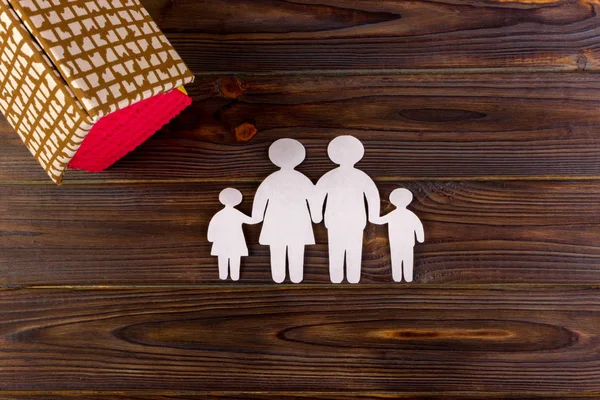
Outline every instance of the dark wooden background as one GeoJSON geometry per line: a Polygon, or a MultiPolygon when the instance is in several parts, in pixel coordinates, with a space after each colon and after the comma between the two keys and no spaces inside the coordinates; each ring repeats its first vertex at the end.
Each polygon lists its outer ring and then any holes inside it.
{"type": "Polygon", "coordinates": [[[0,399],[330,399],[364,399],[589,398],[600,395],[600,80],[600,6],[596,0],[294,0],[142,0],[198,78],[189,90],[195,101],[192,107],[147,143],[103,174],[69,172],[64,187],[52,185],[3,118],[0,122],[0,399]],[[416,194],[413,208],[424,221],[428,242],[416,247],[416,281],[412,284],[392,284],[385,229],[370,227],[365,236],[363,280],[359,286],[329,284],[324,229],[316,228],[318,243],[307,252],[305,283],[276,285],[271,282],[266,248],[255,245],[259,227],[247,229],[252,257],[244,259],[241,283],[221,282],[205,236],[209,218],[219,209],[218,194],[223,187],[237,186],[246,197],[240,209],[249,213],[254,190],[274,168],[267,158],[267,147],[278,137],[294,137],[307,145],[308,159],[299,169],[314,181],[333,166],[324,153],[328,142],[338,134],[353,134],[366,144],[366,156],[359,166],[378,182],[384,202],[396,186],[408,187],[416,194]]]}

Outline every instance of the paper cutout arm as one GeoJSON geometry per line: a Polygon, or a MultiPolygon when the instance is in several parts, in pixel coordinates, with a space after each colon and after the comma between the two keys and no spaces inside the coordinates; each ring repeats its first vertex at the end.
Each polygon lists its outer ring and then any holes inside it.
{"type": "Polygon", "coordinates": [[[257,224],[261,222],[262,218],[256,218],[245,215],[247,214],[241,213],[242,215],[242,223],[252,225],[257,224]]]}
{"type": "Polygon", "coordinates": [[[423,243],[425,239],[424,232],[424,228],[422,223],[419,218],[415,216],[415,232],[417,240],[419,243],[423,243]]]}
{"type": "Polygon", "coordinates": [[[318,224],[322,222],[323,218],[323,208],[326,196],[327,196],[327,191],[325,188],[326,184],[324,182],[325,177],[322,177],[315,186],[313,191],[313,195],[309,203],[310,210],[311,216],[313,223],[318,224]]]}
{"type": "Polygon", "coordinates": [[[384,225],[389,223],[390,219],[390,213],[387,214],[378,218],[374,221],[370,221],[373,223],[379,225],[384,225]]]}
{"type": "Polygon", "coordinates": [[[259,187],[257,191],[253,202],[252,215],[252,220],[255,224],[263,221],[265,213],[268,203],[268,196],[265,183],[264,181],[259,187]]]}
{"type": "Polygon", "coordinates": [[[368,208],[369,222],[376,224],[382,224],[380,214],[380,201],[381,203],[379,192],[377,187],[371,178],[365,175],[367,179],[365,181],[365,187],[364,194],[367,201],[368,208]]]}
{"type": "Polygon", "coordinates": [[[215,237],[216,231],[215,233],[216,227],[214,221],[214,216],[209,223],[208,229],[207,236],[209,242],[213,242],[215,241],[215,237]]]}

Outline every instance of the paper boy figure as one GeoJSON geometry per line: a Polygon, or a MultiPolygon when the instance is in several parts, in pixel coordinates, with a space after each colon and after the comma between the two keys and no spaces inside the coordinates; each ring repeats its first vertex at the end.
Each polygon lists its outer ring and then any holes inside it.
{"type": "Polygon", "coordinates": [[[413,278],[413,264],[414,256],[415,234],[418,242],[423,244],[424,240],[424,231],[423,226],[419,218],[412,212],[405,208],[413,201],[413,194],[407,189],[400,188],[393,191],[390,196],[390,202],[398,208],[379,219],[378,223],[383,224],[388,224],[390,246],[391,250],[392,273],[394,281],[398,282],[402,282],[402,273],[404,270],[404,277],[407,282],[412,282],[413,278]]]}
{"type": "Polygon", "coordinates": [[[219,200],[225,207],[214,215],[209,224],[208,231],[208,241],[213,243],[211,255],[218,256],[219,276],[222,281],[227,279],[229,270],[233,281],[239,281],[241,257],[248,256],[248,250],[242,227],[242,224],[255,224],[260,221],[255,220],[234,208],[241,203],[243,196],[239,190],[231,188],[226,188],[219,194],[219,200]]]}

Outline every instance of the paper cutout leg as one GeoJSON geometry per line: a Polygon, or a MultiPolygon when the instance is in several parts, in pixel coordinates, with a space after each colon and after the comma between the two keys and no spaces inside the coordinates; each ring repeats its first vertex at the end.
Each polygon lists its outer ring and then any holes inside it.
{"type": "Polygon", "coordinates": [[[280,283],[284,282],[286,275],[286,246],[274,245],[270,247],[270,252],[271,264],[272,278],[276,283],[280,283]]]}
{"type": "Polygon", "coordinates": [[[219,256],[218,259],[219,274],[219,278],[222,280],[226,280],[228,278],[229,262],[229,258],[225,256],[219,256]]]}
{"type": "Polygon", "coordinates": [[[392,274],[394,282],[402,282],[403,275],[406,282],[413,282],[413,276],[414,252],[412,248],[408,249],[403,248],[397,249],[392,249],[391,256],[392,270],[392,274]]]}
{"type": "Polygon", "coordinates": [[[233,281],[238,281],[239,279],[240,273],[241,257],[233,257],[229,258],[221,256],[218,257],[219,273],[219,278],[222,280],[227,280],[229,273],[233,281]]]}
{"type": "Polygon", "coordinates": [[[356,231],[351,233],[347,232],[343,235],[339,234],[335,229],[329,229],[328,234],[330,279],[332,283],[341,283],[346,275],[349,283],[359,283],[361,275],[362,254],[363,230],[356,231]]]}
{"type": "Polygon", "coordinates": [[[353,233],[349,240],[347,244],[346,254],[346,258],[347,278],[348,282],[354,284],[360,282],[361,274],[362,255],[363,235],[363,231],[361,230],[353,233]]]}
{"type": "Polygon", "coordinates": [[[235,258],[230,258],[230,272],[232,281],[238,281],[240,276],[241,257],[233,257],[235,258]]]}
{"type": "Polygon", "coordinates": [[[294,246],[288,246],[288,254],[289,266],[290,278],[293,283],[298,283],[302,282],[303,278],[304,262],[304,257],[305,245],[298,245],[294,246]]]}
{"type": "Polygon", "coordinates": [[[346,248],[346,244],[342,238],[332,230],[328,230],[329,261],[330,279],[332,283],[341,283],[344,278],[344,263],[346,248]]]}
{"type": "Polygon", "coordinates": [[[413,280],[413,269],[414,257],[414,253],[413,249],[409,249],[411,250],[407,250],[404,256],[403,263],[403,271],[406,282],[412,282],[413,280]]]}

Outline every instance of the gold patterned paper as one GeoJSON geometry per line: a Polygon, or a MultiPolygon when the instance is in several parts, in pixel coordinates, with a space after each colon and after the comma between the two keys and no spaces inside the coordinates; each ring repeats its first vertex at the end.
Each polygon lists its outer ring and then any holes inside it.
{"type": "Polygon", "coordinates": [[[40,44],[89,114],[94,117],[100,117],[132,104],[191,82],[193,76],[141,3],[136,0],[9,0],[22,20],[40,44]]]}
{"type": "Polygon", "coordinates": [[[19,135],[29,150],[34,155],[53,181],[60,183],[64,172],[68,164],[92,126],[93,121],[70,91],[68,87],[30,35],[6,0],[0,0],[0,110],[19,135]]]}
{"type": "Polygon", "coordinates": [[[177,53],[138,0],[0,0],[0,110],[18,133],[25,144],[53,180],[59,184],[72,158],[95,123],[104,116],[161,93],[165,93],[193,81],[193,76],[177,53]]]}

